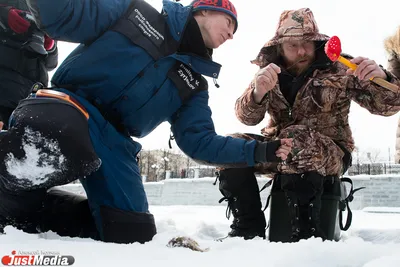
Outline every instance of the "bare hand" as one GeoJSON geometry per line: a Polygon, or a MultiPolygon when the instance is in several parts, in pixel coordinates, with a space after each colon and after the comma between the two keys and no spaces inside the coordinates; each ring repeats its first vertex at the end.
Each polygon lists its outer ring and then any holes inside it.
{"type": "Polygon", "coordinates": [[[293,144],[293,139],[289,138],[291,139],[281,139],[281,145],[276,151],[276,156],[282,159],[282,160],[286,160],[288,156],[291,151],[293,144]]]}
{"type": "Polygon", "coordinates": [[[1,120],[0,122],[0,130],[2,130],[4,125],[4,124],[1,120]]]}
{"type": "Polygon", "coordinates": [[[350,69],[345,73],[349,75],[352,74],[355,76],[360,80],[368,80],[371,78],[377,77],[382,78],[386,80],[387,79],[387,75],[386,74],[378,64],[373,60],[363,57],[358,57],[351,60],[349,60],[353,63],[358,65],[357,69],[353,71],[353,70],[350,69]]]}
{"type": "Polygon", "coordinates": [[[256,73],[255,78],[255,88],[253,93],[254,99],[256,103],[260,103],[265,94],[269,91],[273,89],[278,81],[278,75],[281,71],[280,67],[279,67],[273,63],[270,63],[265,67],[261,69],[256,73]]]}

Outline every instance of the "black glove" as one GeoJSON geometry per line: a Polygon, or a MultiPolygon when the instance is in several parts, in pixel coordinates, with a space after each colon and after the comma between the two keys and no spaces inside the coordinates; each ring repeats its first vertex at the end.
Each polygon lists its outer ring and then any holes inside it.
{"type": "Polygon", "coordinates": [[[254,158],[256,163],[275,162],[281,162],[280,158],[275,155],[276,151],[281,145],[281,140],[275,140],[277,141],[265,142],[259,142],[256,144],[254,158]]]}

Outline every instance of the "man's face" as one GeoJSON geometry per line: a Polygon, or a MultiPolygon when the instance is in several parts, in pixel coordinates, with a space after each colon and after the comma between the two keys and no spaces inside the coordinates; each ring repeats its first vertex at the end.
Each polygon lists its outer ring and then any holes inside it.
{"type": "Polygon", "coordinates": [[[301,74],[305,70],[314,62],[315,56],[315,42],[311,41],[289,41],[282,44],[282,55],[286,65],[286,69],[291,72],[295,73],[297,75],[301,74]]]}
{"type": "Polygon", "coordinates": [[[223,12],[214,11],[210,10],[202,10],[200,16],[196,16],[196,19],[199,25],[202,35],[204,41],[207,48],[213,49],[217,48],[224,43],[227,39],[233,39],[233,34],[235,27],[235,22],[232,17],[227,14],[223,12]]]}

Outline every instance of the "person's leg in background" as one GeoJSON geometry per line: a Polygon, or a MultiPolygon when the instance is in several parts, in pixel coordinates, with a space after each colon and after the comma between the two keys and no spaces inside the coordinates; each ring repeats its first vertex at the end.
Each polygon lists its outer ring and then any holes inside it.
{"type": "Polygon", "coordinates": [[[73,236],[82,231],[78,223],[81,218],[81,225],[90,224],[90,220],[85,219],[84,213],[88,214],[88,206],[84,199],[73,196],[67,192],[63,193],[48,192],[46,191],[54,186],[67,184],[77,179],[88,175],[100,167],[100,161],[94,150],[90,140],[87,121],[80,111],[66,101],[48,98],[30,98],[22,101],[14,112],[9,130],[0,133],[0,228],[11,225],[31,233],[50,230],[73,236]]]}
{"type": "MultiPolygon", "coordinates": [[[[228,208],[234,217],[231,226],[231,230],[228,234],[229,237],[242,237],[245,239],[252,239],[255,237],[260,237],[265,238],[266,222],[262,206],[257,180],[255,174],[257,172],[263,172],[262,169],[275,169],[277,164],[275,163],[270,163],[266,164],[259,164],[255,167],[233,168],[221,169],[218,174],[219,184],[219,189],[223,196],[222,200],[226,200],[228,203],[228,208]]],[[[254,139],[262,142],[268,140],[263,136],[248,134],[241,134],[237,133],[230,136],[251,140],[254,139]]]]}
{"type": "Polygon", "coordinates": [[[226,200],[228,203],[228,208],[234,217],[231,226],[231,230],[228,234],[229,237],[242,237],[245,239],[251,239],[258,236],[259,237],[265,238],[266,221],[262,207],[257,180],[254,174],[254,168],[237,168],[233,169],[224,169],[219,172],[219,189],[224,197],[222,200],[226,200]]]}

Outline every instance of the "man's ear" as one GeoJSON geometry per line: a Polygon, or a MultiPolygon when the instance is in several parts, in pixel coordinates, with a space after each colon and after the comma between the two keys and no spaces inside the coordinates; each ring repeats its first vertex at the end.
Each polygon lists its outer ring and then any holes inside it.
{"type": "Polygon", "coordinates": [[[205,17],[207,14],[208,10],[199,10],[195,12],[194,12],[193,16],[196,17],[205,17]]]}
{"type": "Polygon", "coordinates": [[[208,10],[200,10],[201,15],[203,16],[207,16],[208,12],[208,10]]]}

